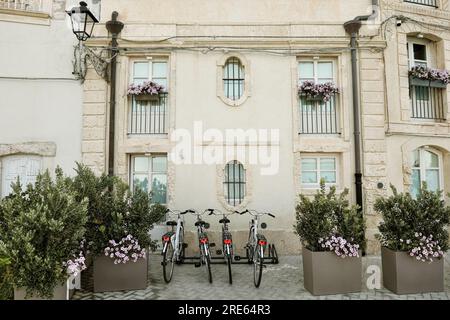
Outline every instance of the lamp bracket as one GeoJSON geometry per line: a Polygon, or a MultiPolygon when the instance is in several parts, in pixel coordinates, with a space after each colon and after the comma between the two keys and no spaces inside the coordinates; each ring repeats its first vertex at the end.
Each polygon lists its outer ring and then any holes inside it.
{"type": "Polygon", "coordinates": [[[92,66],[98,75],[104,79],[104,80],[109,81],[109,65],[111,61],[111,58],[107,58],[109,50],[105,49],[94,49],[90,47],[83,45],[81,41],[80,44],[74,47],[73,74],[83,83],[85,79],[88,67],[92,66]]]}

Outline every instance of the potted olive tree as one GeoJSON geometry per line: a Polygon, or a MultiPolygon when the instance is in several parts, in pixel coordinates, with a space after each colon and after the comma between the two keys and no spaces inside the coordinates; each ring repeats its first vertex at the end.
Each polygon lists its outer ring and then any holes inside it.
{"type": "Polygon", "coordinates": [[[0,202],[0,255],[3,261],[3,280],[10,283],[3,283],[3,288],[13,288],[13,295],[15,300],[32,299],[51,299],[64,300],[69,298],[71,288],[67,281],[71,276],[75,276],[85,268],[83,250],[79,247],[85,232],[85,225],[87,218],[87,202],[83,200],[76,200],[67,179],[63,176],[61,169],[56,169],[56,181],[52,180],[48,171],[37,176],[35,185],[29,184],[24,191],[19,182],[14,184],[12,193],[0,202]]]}
{"type": "Polygon", "coordinates": [[[86,166],[78,164],[77,175],[73,181],[73,185],[79,199],[88,198],[88,217],[86,237],[87,241],[87,246],[92,256],[93,264],[94,292],[98,292],[143,289],[147,288],[148,250],[154,247],[154,243],[151,239],[149,232],[155,223],[161,220],[164,215],[165,210],[163,206],[151,203],[149,194],[138,189],[130,193],[129,186],[118,178],[104,174],[98,177],[86,166]]]}
{"type": "Polygon", "coordinates": [[[365,245],[365,225],[363,217],[356,206],[351,206],[347,200],[348,190],[346,189],[338,196],[333,185],[327,193],[323,179],[320,184],[320,188],[312,199],[304,195],[300,195],[300,201],[296,208],[296,220],[295,231],[300,237],[303,247],[302,251],[303,261],[304,283],[305,288],[314,295],[340,294],[360,291],[362,274],[361,251],[365,245]]]}
{"type": "Polygon", "coordinates": [[[378,237],[382,246],[382,261],[383,283],[386,288],[397,294],[403,294],[444,291],[444,261],[443,256],[448,248],[449,235],[446,229],[450,219],[450,208],[445,205],[441,192],[434,192],[427,190],[425,183],[416,198],[412,197],[410,193],[400,193],[391,185],[393,195],[388,198],[378,198],[373,208],[382,214],[383,220],[379,226],[380,233],[378,237]]]}

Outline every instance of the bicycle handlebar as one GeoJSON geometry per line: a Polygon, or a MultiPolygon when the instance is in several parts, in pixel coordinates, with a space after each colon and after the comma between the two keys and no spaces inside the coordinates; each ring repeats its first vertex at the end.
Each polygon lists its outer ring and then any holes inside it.
{"type": "Polygon", "coordinates": [[[269,217],[275,218],[275,215],[271,214],[273,213],[265,212],[259,212],[255,210],[250,210],[246,209],[247,210],[245,210],[241,212],[234,211],[242,215],[248,213],[254,216],[259,216],[266,215],[264,214],[271,216],[269,217]]]}

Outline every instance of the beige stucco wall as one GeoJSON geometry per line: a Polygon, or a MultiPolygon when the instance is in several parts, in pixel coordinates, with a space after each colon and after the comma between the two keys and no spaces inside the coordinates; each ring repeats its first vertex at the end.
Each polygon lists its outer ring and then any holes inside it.
{"type": "Polygon", "coordinates": [[[82,87],[72,74],[73,47],[77,42],[65,18],[64,1],[58,0],[43,0],[45,13],[18,12],[0,9],[0,80],[0,178],[2,157],[19,154],[43,156],[43,169],[54,170],[58,164],[69,174],[74,174],[75,161],[81,161],[81,147],[82,87]]]}

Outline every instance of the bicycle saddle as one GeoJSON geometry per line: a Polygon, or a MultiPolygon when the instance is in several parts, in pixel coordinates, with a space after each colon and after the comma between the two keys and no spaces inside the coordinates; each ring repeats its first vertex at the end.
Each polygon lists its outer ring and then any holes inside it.
{"type": "Polygon", "coordinates": [[[207,222],[201,220],[196,222],[195,221],[195,226],[199,226],[199,225],[203,226],[207,224],[207,222]]]}
{"type": "Polygon", "coordinates": [[[230,220],[227,218],[223,218],[219,220],[219,223],[230,223],[230,220]]]}
{"type": "Polygon", "coordinates": [[[168,226],[176,226],[177,224],[177,222],[175,221],[167,221],[166,224],[168,226]]]}

